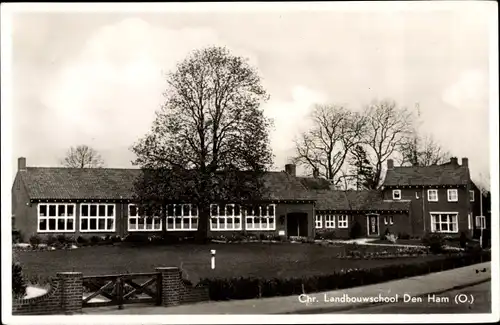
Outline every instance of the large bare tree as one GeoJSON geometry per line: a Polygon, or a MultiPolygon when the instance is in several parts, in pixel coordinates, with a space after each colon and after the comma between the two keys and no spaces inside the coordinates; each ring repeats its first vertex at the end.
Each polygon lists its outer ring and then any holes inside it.
{"type": "Polygon", "coordinates": [[[176,69],[167,75],[167,86],[164,105],[157,113],[150,132],[131,148],[138,158],[133,162],[143,170],[143,176],[136,184],[136,199],[141,202],[148,202],[148,208],[154,210],[171,202],[195,204],[198,208],[198,224],[197,239],[202,240],[206,239],[210,212],[210,204],[218,202],[235,203],[255,201],[262,197],[264,189],[262,175],[272,164],[272,155],[269,142],[269,130],[272,125],[271,121],[265,117],[260,106],[268,97],[257,72],[245,59],[231,54],[226,48],[216,47],[208,47],[194,52],[177,65],[176,69]]]}
{"type": "Polygon", "coordinates": [[[94,149],[86,145],[77,145],[79,146],[69,148],[64,159],[60,162],[66,167],[73,168],[99,168],[104,166],[104,161],[99,153],[94,149]]]}
{"type": "Polygon", "coordinates": [[[402,141],[398,149],[401,156],[400,163],[401,165],[420,166],[427,166],[445,163],[450,159],[450,153],[446,150],[434,139],[432,135],[426,135],[414,134],[413,137],[409,137],[402,141]]]}
{"type": "Polygon", "coordinates": [[[332,180],[335,185],[339,182],[339,174],[351,149],[361,141],[366,119],[361,114],[349,110],[341,106],[333,105],[316,105],[311,114],[312,128],[299,136],[295,141],[295,146],[296,154],[294,158],[295,163],[303,166],[310,172],[317,170],[322,177],[332,180]]]}
{"type": "Polygon", "coordinates": [[[363,147],[367,153],[367,157],[373,169],[373,175],[372,188],[375,189],[381,185],[383,169],[382,168],[385,161],[392,156],[396,154],[402,143],[407,142],[412,132],[412,126],[413,116],[412,112],[403,107],[399,107],[394,100],[382,100],[380,101],[375,101],[366,109],[365,113],[367,120],[365,132],[363,134],[363,147]]]}

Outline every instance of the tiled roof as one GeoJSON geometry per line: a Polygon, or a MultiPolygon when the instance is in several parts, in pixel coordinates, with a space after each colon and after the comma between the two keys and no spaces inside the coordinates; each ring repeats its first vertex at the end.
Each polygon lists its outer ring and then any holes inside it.
{"type": "MultiPolygon", "coordinates": [[[[73,168],[62,168],[28,167],[26,171],[19,172],[31,199],[132,199],[134,182],[141,174],[141,169],[124,169],[102,168],[85,169],[73,168]]],[[[314,198],[300,182],[297,178],[283,172],[267,172],[264,177],[264,181],[268,190],[269,195],[266,199],[277,200],[313,200],[314,198]]]]}
{"type": "Polygon", "coordinates": [[[347,191],[331,190],[317,190],[316,193],[317,200],[316,205],[316,210],[347,210],[370,211],[394,210],[403,211],[408,211],[410,207],[411,202],[407,201],[393,201],[383,200],[382,192],[374,190],[368,191],[357,191],[351,190],[347,191]]]}
{"type": "Polygon", "coordinates": [[[323,178],[303,177],[297,177],[304,187],[305,186],[307,189],[312,190],[328,190],[330,189],[330,185],[329,181],[323,178]]]}
{"type": "Polygon", "coordinates": [[[387,171],[383,186],[394,186],[407,185],[422,186],[445,185],[466,185],[470,180],[469,172],[468,168],[453,164],[445,164],[441,165],[423,166],[401,167],[395,167],[392,169],[387,171]]]}

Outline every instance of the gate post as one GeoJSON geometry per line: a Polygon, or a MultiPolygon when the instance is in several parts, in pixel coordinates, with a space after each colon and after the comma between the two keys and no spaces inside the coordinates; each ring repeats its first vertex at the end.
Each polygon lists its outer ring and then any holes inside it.
{"type": "Polygon", "coordinates": [[[83,289],[83,277],[82,273],[78,272],[61,272],[56,274],[59,281],[60,290],[61,298],[60,296],[61,307],[61,311],[65,314],[70,314],[81,313],[82,309],[83,289]]]}
{"type": "Polygon", "coordinates": [[[155,271],[161,273],[161,300],[163,306],[175,306],[180,304],[181,277],[180,273],[180,269],[177,267],[157,267],[155,271]]]}

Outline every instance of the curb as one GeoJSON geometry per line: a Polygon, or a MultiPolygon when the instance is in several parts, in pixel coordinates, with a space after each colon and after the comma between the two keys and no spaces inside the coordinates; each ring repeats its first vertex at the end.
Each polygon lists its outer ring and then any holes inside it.
{"type": "MultiPolygon", "coordinates": [[[[280,313],[278,314],[318,314],[330,312],[337,312],[350,311],[356,309],[361,309],[376,306],[383,305],[386,303],[359,303],[361,304],[353,305],[339,306],[310,308],[302,310],[280,313]]],[[[488,278],[471,282],[465,284],[459,285],[454,286],[450,288],[437,291],[427,292],[415,296],[420,297],[425,296],[431,294],[440,294],[445,293],[451,291],[458,290],[472,286],[478,285],[486,282],[491,281],[491,276],[488,278]]]]}

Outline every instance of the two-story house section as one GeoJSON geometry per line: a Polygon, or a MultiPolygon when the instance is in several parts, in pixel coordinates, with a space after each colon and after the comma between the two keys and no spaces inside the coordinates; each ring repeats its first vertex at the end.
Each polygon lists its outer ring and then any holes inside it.
{"type": "Polygon", "coordinates": [[[462,158],[462,164],[459,163],[457,158],[451,158],[449,162],[440,165],[424,166],[394,166],[393,160],[389,159],[387,163],[387,173],[382,187],[384,199],[411,201],[411,236],[422,236],[427,233],[439,233],[454,236],[459,236],[461,232],[465,232],[469,237],[473,235],[475,223],[471,201],[472,191],[472,184],[469,173],[468,158],[462,158]]]}

